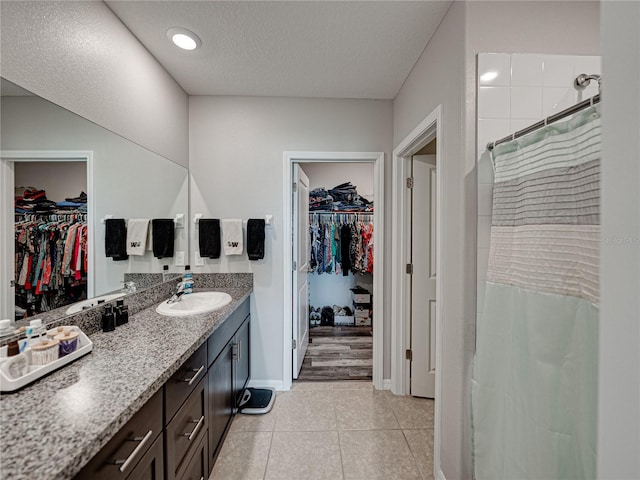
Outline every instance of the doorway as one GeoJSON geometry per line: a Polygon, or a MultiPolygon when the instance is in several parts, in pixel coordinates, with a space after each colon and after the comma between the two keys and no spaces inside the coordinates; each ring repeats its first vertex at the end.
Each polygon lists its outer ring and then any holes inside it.
{"type": "Polygon", "coordinates": [[[7,261],[0,273],[0,301],[2,318],[17,319],[63,306],[93,294],[93,234],[91,202],[92,188],[92,152],[82,151],[2,151],[0,163],[0,206],[2,214],[0,225],[0,254],[4,258],[17,258],[17,263],[7,261]],[[74,241],[79,239],[78,248],[67,248],[67,275],[61,270],[63,248],[71,238],[70,231],[74,241]],[[24,242],[15,244],[14,240],[17,229],[21,229],[24,242]],[[42,264],[42,275],[37,275],[38,263],[42,264]],[[42,241],[46,232],[46,241],[42,241]]]}
{"type": "MultiPolygon", "coordinates": [[[[373,236],[376,227],[373,216],[376,207],[383,208],[376,201],[373,191],[374,162],[310,162],[303,165],[295,164],[298,201],[306,202],[304,208],[308,207],[308,216],[294,227],[294,233],[298,238],[293,244],[302,242],[307,257],[296,262],[299,268],[302,263],[307,287],[309,336],[307,348],[299,372],[294,369],[294,379],[303,381],[328,380],[372,380],[373,334],[373,315],[372,302],[373,281],[377,270],[373,256],[374,251],[373,236]],[[305,179],[301,174],[302,170],[306,175],[305,179]]],[[[300,320],[302,316],[298,308],[294,310],[300,320]]],[[[294,294],[302,291],[294,286],[294,294]]]]}
{"type": "MultiPolygon", "coordinates": [[[[308,320],[300,322],[301,315],[308,314],[308,307],[300,309],[304,299],[309,295],[300,295],[305,283],[297,281],[301,273],[298,267],[305,261],[297,261],[296,248],[295,233],[298,227],[294,218],[310,218],[305,212],[300,216],[300,197],[294,196],[294,184],[298,176],[296,168],[315,163],[333,163],[337,164],[358,163],[368,163],[373,165],[373,193],[376,203],[382,207],[373,210],[373,222],[376,226],[373,232],[373,262],[376,266],[376,270],[371,288],[371,309],[379,315],[373,314],[371,325],[373,331],[372,336],[373,363],[372,372],[374,386],[379,389],[383,388],[382,374],[383,332],[383,294],[382,289],[384,249],[383,241],[384,217],[384,153],[377,152],[284,152],[285,183],[284,192],[285,197],[284,202],[285,236],[292,239],[291,244],[284,246],[284,258],[285,266],[284,279],[284,305],[291,305],[284,311],[284,324],[283,389],[288,390],[297,374],[296,370],[304,356],[298,347],[304,347],[308,341],[304,337],[304,327],[310,324],[308,320]]],[[[308,195],[305,201],[308,207],[308,195]]]]}
{"type": "MultiPolygon", "coordinates": [[[[391,325],[392,332],[391,353],[391,391],[397,395],[410,395],[417,385],[412,385],[411,378],[417,375],[429,380],[434,380],[435,415],[434,422],[434,471],[440,471],[440,442],[441,420],[440,396],[442,379],[441,369],[442,341],[442,278],[444,273],[442,267],[442,222],[443,218],[442,159],[442,106],[438,105],[393,151],[392,237],[393,241],[392,264],[391,325]],[[424,213],[420,220],[429,227],[428,234],[434,244],[428,249],[422,249],[421,253],[429,256],[426,271],[425,282],[430,282],[435,273],[435,302],[429,301],[428,307],[421,307],[421,315],[428,314],[428,323],[423,320],[424,334],[429,334],[429,339],[412,338],[412,315],[414,307],[412,303],[412,256],[413,222],[411,206],[412,166],[414,156],[421,154],[435,155],[435,171],[428,174],[431,191],[426,195],[432,199],[429,206],[430,219],[424,213]],[[431,348],[419,369],[411,363],[412,347],[420,342],[431,348]],[[435,141],[435,152],[425,147],[435,141]],[[434,264],[435,272],[431,270],[434,264]]],[[[421,166],[430,171],[429,162],[423,161],[421,166]]],[[[420,291],[422,295],[431,286],[423,286],[420,291]]],[[[418,211],[425,213],[425,202],[418,211]]]]}

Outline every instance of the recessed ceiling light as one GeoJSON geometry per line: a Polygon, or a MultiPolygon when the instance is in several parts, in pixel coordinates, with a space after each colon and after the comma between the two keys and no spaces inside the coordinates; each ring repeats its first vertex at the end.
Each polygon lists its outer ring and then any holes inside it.
{"type": "Polygon", "coordinates": [[[494,71],[489,71],[480,76],[480,80],[484,82],[488,82],[493,80],[498,77],[498,72],[494,71]]]}
{"type": "Polygon", "coordinates": [[[183,49],[188,50],[193,50],[199,48],[202,44],[201,40],[196,34],[185,28],[179,27],[171,27],[167,32],[167,37],[177,46],[183,49]]]}

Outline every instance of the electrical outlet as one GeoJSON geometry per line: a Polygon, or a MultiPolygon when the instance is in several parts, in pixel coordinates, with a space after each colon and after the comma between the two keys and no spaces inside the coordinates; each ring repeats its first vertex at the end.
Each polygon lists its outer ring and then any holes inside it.
{"type": "Polygon", "coordinates": [[[185,252],[183,251],[177,251],[175,257],[175,266],[184,266],[185,264],[185,252]]]}
{"type": "Polygon", "coordinates": [[[200,256],[199,252],[194,252],[194,265],[197,266],[204,266],[204,259],[200,256]]]}

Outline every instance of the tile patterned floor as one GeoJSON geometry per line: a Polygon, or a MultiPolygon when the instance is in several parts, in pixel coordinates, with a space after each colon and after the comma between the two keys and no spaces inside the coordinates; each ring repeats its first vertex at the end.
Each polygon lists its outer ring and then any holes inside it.
{"type": "Polygon", "coordinates": [[[434,400],[395,396],[388,391],[376,391],[370,382],[341,381],[337,382],[296,382],[290,392],[278,392],[273,410],[264,416],[236,415],[209,480],[377,480],[429,480],[433,479],[433,426],[434,400]]]}

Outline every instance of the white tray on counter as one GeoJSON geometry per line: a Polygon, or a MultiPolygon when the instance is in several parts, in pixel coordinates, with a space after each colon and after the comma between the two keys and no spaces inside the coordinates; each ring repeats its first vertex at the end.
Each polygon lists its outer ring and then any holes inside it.
{"type": "MultiPolygon", "coordinates": [[[[16,378],[9,378],[5,373],[3,369],[0,369],[0,392],[4,393],[13,392],[64,366],[91,352],[93,348],[93,343],[85,333],[74,325],[73,330],[79,332],[78,341],[78,346],[75,351],[52,362],[42,366],[29,366],[29,373],[16,378]]],[[[8,359],[7,354],[7,345],[0,347],[0,363],[4,362],[8,359]]],[[[25,352],[31,364],[31,352],[28,348],[25,352]]]]}

